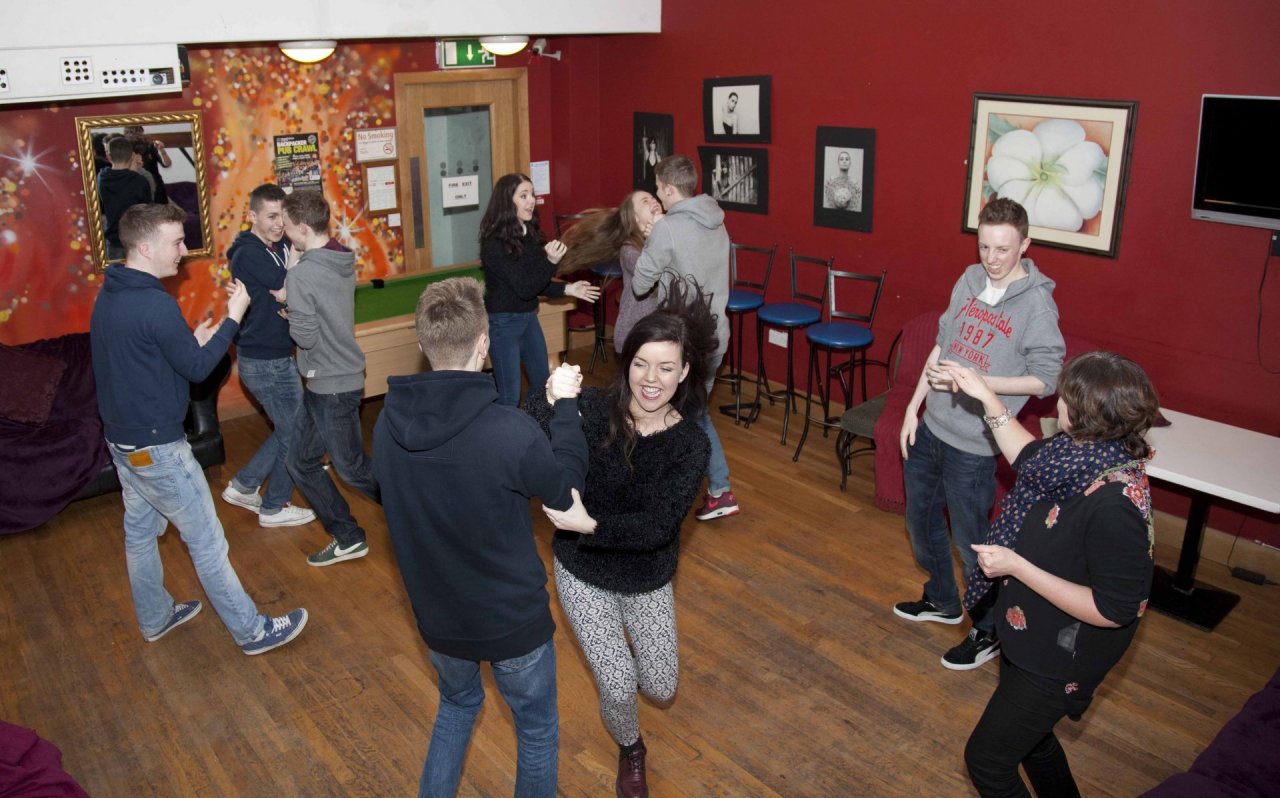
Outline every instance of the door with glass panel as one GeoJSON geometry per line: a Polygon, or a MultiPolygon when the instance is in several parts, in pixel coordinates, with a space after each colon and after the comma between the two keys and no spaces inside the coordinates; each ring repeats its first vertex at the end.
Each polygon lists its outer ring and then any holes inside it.
{"type": "Polygon", "coordinates": [[[527,75],[525,69],[489,69],[464,71],[398,74],[395,78],[397,129],[400,140],[400,190],[406,272],[416,272],[476,265],[479,261],[478,228],[496,178],[509,172],[527,171],[529,162],[527,75]]]}

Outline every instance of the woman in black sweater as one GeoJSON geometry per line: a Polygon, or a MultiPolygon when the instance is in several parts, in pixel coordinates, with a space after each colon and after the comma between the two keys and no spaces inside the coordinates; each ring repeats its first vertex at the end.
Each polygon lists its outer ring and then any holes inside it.
{"type": "MultiPolygon", "coordinates": [[[[625,342],[617,375],[607,389],[585,389],[578,400],[584,430],[591,452],[584,495],[565,513],[543,508],[558,529],[553,544],[558,596],[595,677],[605,726],[620,748],[617,794],[626,798],[646,795],[644,744],[639,729],[637,691],[662,704],[674,698],[678,679],[678,656],[672,582],[677,565],[680,525],[699,494],[711,447],[697,420],[706,404],[704,369],[716,347],[716,322],[702,296],[675,277],[660,309],[636,323],[625,342]]],[[[544,397],[537,396],[527,409],[546,426],[551,410],[544,397]]]]}
{"type": "Polygon", "coordinates": [[[522,362],[528,375],[531,394],[540,392],[550,373],[545,340],[538,319],[538,296],[558,297],[569,295],[592,303],[599,296],[599,289],[586,280],[567,284],[552,281],[558,263],[567,250],[557,239],[547,243],[539,227],[536,199],[530,178],[518,172],[502,176],[495,185],[480,226],[481,262],[485,285],[485,305],[489,318],[490,356],[501,405],[519,405],[522,362]]]}
{"type": "Polygon", "coordinates": [[[1018,770],[1021,763],[1039,797],[1080,795],[1053,726],[1065,715],[1077,721],[1088,706],[1098,685],[1127,650],[1146,607],[1152,579],[1154,534],[1145,461],[1153,454],[1143,437],[1158,415],[1158,399],[1146,374],[1135,363],[1115,353],[1095,351],[1070,360],[1059,376],[1059,426],[1064,432],[1047,441],[1034,441],[975,371],[951,365],[956,388],[981,401],[997,444],[1018,473],[1016,484],[1003,501],[985,545],[974,545],[978,566],[969,576],[964,606],[973,607],[998,579],[997,632],[1004,652],[999,684],[968,742],[965,757],[972,781],[981,796],[1029,796],[1018,770]]]}

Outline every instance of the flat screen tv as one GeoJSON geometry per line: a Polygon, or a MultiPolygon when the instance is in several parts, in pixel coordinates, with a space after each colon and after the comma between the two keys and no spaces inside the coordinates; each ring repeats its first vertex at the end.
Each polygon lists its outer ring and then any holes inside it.
{"type": "Polygon", "coordinates": [[[1198,219],[1280,230],[1280,97],[1256,97],[1207,94],[1203,95],[1191,217],[1198,219]]]}

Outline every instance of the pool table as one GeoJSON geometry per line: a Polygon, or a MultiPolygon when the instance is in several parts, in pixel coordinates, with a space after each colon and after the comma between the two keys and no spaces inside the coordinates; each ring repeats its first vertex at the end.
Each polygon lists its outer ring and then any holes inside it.
{"type": "MultiPolygon", "coordinates": [[[[418,274],[406,277],[387,279],[379,289],[369,282],[357,285],[355,295],[355,336],[366,358],[365,397],[370,398],[386,394],[388,376],[411,374],[426,370],[427,364],[418,347],[414,323],[414,312],[418,298],[427,284],[451,277],[473,277],[482,280],[481,269],[476,267],[432,274],[418,274]]],[[[560,361],[560,354],[567,348],[566,317],[576,302],[572,297],[540,300],[539,319],[546,341],[550,364],[553,369],[560,361]]]]}

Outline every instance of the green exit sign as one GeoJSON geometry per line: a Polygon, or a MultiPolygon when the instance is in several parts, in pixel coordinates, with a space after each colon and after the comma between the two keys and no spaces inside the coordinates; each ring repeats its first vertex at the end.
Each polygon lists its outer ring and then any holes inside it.
{"type": "Polygon", "coordinates": [[[468,39],[449,39],[437,42],[437,62],[440,69],[496,67],[495,57],[481,46],[478,37],[468,39]]]}

